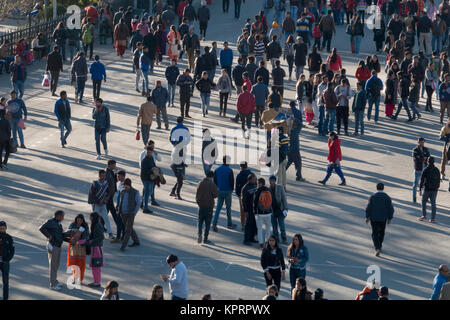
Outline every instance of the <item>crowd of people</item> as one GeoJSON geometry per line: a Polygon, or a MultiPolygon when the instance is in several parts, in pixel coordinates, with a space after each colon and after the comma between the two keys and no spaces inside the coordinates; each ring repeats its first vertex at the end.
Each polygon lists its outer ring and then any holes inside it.
{"type": "MultiPolygon", "coordinates": [[[[46,236],[51,290],[62,290],[57,278],[63,242],[68,242],[67,266],[72,267],[74,283],[83,281],[88,255],[94,281],[88,285],[94,288],[101,287],[101,271],[104,266],[104,233],[123,250],[141,245],[134,227],[135,215],[142,209],[144,214],[152,214],[151,208],[160,206],[156,199],[156,187],[166,183],[162,170],[156,163],[163,161],[150,135],[154,115],[156,119],[157,130],[161,129],[161,114],[171,143],[181,159],[172,158],[171,168],[176,181],[169,195],[182,201],[181,192],[186,175],[185,150],[178,145],[189,143],[190,133],[184,121],[189,115],[191,98],[196,88],[200,95],[202,117],[207,117],[212,92],[218,90],[220,105],[219,117],[226,118],[229,98],[233,91],[237,93],[236,113],[229,120],[241,123],[243,138],[250,140],[254,113],[254,128],[266,131],[267,144],[266,164],[271,165],[269,152],[277,152],[278,160],[267,181],[252,172],[245,161],[240,164],[240,172],[236,175],[230,167],[230,157],[224,156],[220,165],[213,169],[217,159],[217,144],[208,129],[203,129],[202,160],[205,177],[198,182],[195,199],[198,206],[198,243],[213,245],[208,232],[219,232],[218,219],[225,203],[228,229],[236,229],[238,225],[232,223],[232,193],[239,198],[241,229],[245,246],[257,243],[262,252],[260,261],[267,287],[266,300],[277,299],[286,273],[285,256],[280,244],[286,245],[290,287],[293,300],[324,299],[324,291],[319,288],[313,293],[308,291],[305,278],[309,253],[301,234],[296,234],[289,245],[285,224],[289,210],[286,173],[291,164],[295,165],[296,181],[304,181],[299,139],[302,127],[316,128],[318,136],[328,136],[328,164],[325,178],[317,182],[325,185],[334,170],[340,178],[342,187],[347,184],[342,169],[341,134],[364,137],[364,118],[378,125],[380,101],[384,91],[385,116],[395,121],[403,107],[410,122],[426,116],[419,111],[419,97],[427,92],[426,112],[432,112],[433,92],[440,103],[440,138],[443,142],[440,170],[434,166],[435,159],[424,145],[422,136],[412,153],[414,169],[412,200],[417,202],[417,186],[422,197],[422,214],[418,219],[425,222],[427,202],[432,202],[431,224],[436,221],[436,200],[450,154],[450,68],[447,51],[443,50],[448,44],[449,2],[444,0],[438,7],[430,0],[425,11],[423,0],[377,1],[382,17],[380,27],[372,30],[378,53],[383,43],[386,54],[385,83],[380,78],[382,63],[375,54],[360,61],[354,75],[358,82],[352,89],[338,49],[331,47],[333,36],[346,15],[352,51],[359,54],[364,35],[364,12],[370,1],[332,0],[330,9],[324,1],[264,0],[264,9],[246,22],[236,42],[236,52],[225,41],[220,49],[216,42],[202,48],[201,41],[205,41],[211,13],[205,0],[195,9],[190,0],[164,1],[158,0],[152,13],[135,16],[132,7],[121,8],[114,14],[110,5],[100,8],[95,4],[87,7],[81,30],[74,32],[65,29],[64,23],[59,24],[52,35],[55,45],[50,53],[41,33],[29,51],[22,39],[15,45],[13,62],[5,58],[6,41],[0,49],[0,67],[6,66],[11,78],[10,99],[2,98],[0,102],[0,170],[6,170],[10,151],[14,152],[14,144],[25,149],[23,131],[27,117],[24,91],[30,52],[45,57],[51,95],[56,96],[59,76],[68,62],[65,53],[69,46],[71,83],[75,87],[74,102],[82,105],[87,77],[91,75],[94,106],[92,113],[94,125],[97,160],[102,160],[101,148],[108,157],[107,137],[113,117],[101,96],[101,87],[110,72],[94,52],[97,35],[101,46],[110,38],[118,57],[125,60],[127,48],[131,49],[130,68],[135,74],[134,89],[146,99],[137,112],[136,137],[141,137],[145,147],[139,157],[140,177],[143,187],[141,194],[113,159],[108,160],[106,168],[99,171],[88,192],[88,202],[92,207],[89,226],[82,214],[78,215],[64,232],[62,225],[64,213],[61,209],[39,229],[46,236]],[[283,108],[286,78],[295,81],[296,99],[288,102],[290,108],[283,108]],[[180,115],[171,130],[166,108],[175,106],[179,101],[180,115]],[[164,78],[158,77],[154,86],[148,80],[154,72],[155,65],[165,68],[164,78]],[[350,112],[354,113],[354,131],[350,133],[350,112]],[[188,67],[179,70],[185,53],[188,67]],[[109,218],[110,212],[116,227],[115,236],[109,218]],[[281,65],[282,59],[288,64],[288,73],[281,65]],[[417,32],[418,51],[414,43],[417,32]],[[218,67],[221,75],[215,80],[218,67]],[[200,34],[195,32],[198,21],[200,34]]],[[[381,255],[386,226],[393,219],[394,209],[391,198],[384,192],[384,183],[377,183],[377,193],[370,197],[366,210],[366,222],[371,224],[375,256],[381,255]]],[[[188,298],[187,267],[172,254],[166,261],[172,270],[171,275],[161,275],[161,280],[169,283],[173,300],[188,298]]],[[[69,93],[61,91],[53,109],[61,132],[61,148],[65,147],[72,129],[69,93]]],[[[12,238],[6,235],[6,223],[0,221],[0,245],[4,244],[2,266],[4,298],[8,298],[9,262],[14,254],[12,238]]],[[[433,285],[433,299],[449,295],[450,287],[443,283],[449,279],[449,268],[442,265],[433,285]]],[[[367,285],[356,299],[388,299],[388,288],[367,285]]],[[[119,300],[118,282],[109,280],[101,299],[119,300]]],[[[163,300],[162,285],[154,285],[151,300],[163,300]]],[[[235,1],[235,18],[239,19],[241,1],[235,1]]],[[[223,13],[228,12],[228,1],[223,1],[223,13]]]]}

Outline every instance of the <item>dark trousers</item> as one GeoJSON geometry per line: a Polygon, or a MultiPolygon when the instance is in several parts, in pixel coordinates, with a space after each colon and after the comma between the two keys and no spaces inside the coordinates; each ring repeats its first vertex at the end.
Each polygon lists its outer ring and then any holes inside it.
{"type": "Polygon", "coordinates": [[[120,218],[124,226],[124,234],[122,244],[121,246],[124,250],[128,244],[130,236],[135,244],[140,244],[140,242],[136,232],[135,231],[133,227],[134,223],[135,215],[133,214],[121,214],[119,218],[120,218]]]}
{"type": "Polygon", "coordinates": [[[76,96],[80,98],[78,99],[81,101],[83,97],[85,86],[86,78],[84,77],[81,77],[77,78],[76,96]]]}
{"type": "Polygon", "coordinates": [[[431,219],[435,219],[436,213],[436,200],[438,191],[424,191],[422,198],[422,214],[425,218],[427,214],[426,212],[427,202],[429,198],[431,205],[431,211],[432,209],[431,215],[431,219]]]}
{"type": "Polygon", "coordinates": [[[100,140],[102,143],[105,151],[106,149],[107,151],[106,130],[107,129],[103,128],[99,129],[95,128],[95,138],[97,155],[100,155],[100,140]]]}
{"type": "Polygon", "coordinates": [[[111,196],[106,204],[107,210],[108,211],[110,212],[115,222],[117,230],[117,233],[116,238],[121,239],[124,235],[124,225],[122,220],[120,216],[117,212],[115,206],[114,207],[113,197],[111,196]]]}
{"type": "Polygon", "coordinates": [[[222,0],[223,8],[223,12],[228,12],[229,8],[229,0],[222,0]]]}
{"type": "Polygon", "coordinates": [[[296,279],[300,277],[304,279],[305,279],[306,275],[306,269],[304,269],[294,268],[290,267],[289,272],[291,288],[291,290],[294,289],[294,288],[296,284],[296,279]]]}
{"type": "Polygon", "coordinates": [[[52,93],[56,93],[55,92],[57,88],[59,77],[60,71],[50,71],[50,77],[51,75],[50,84],[50,89],[52,93]]]}
{"type": "Polygon", "coordinates": [[[255,113],[255,121],[256,127],[258,127],[263,124],[261,120],[261,116],[265,108],[265,106],[256,106],[255,113]]]}
{"type": "Polygon", "coordinates": [[[248,241],[253,240],[257,233],[257,227],[255,217],[253,212],[248,212],[247,218],[245,223],[244,234],[244,241],[248,241]]]}
{"type": "Polygon", "coordinates": [[[208,21],[200,21],[199,24],[200,32],[200,36],[206,37],[206,32],[208,25],[208,21]]]}
{"type": "Polygon", "coordinates": [[[432,96],[434,91],[432,87],[433,86],[426,85],[425,87],[427,95],[426,110],[429,111],[433,111],[432,106],[432,96]]]}
{"type": "Polygon", "coordinates": [[[220,113],[224,112],[223,113],[224,116],[225,114],[227,109],[227,105],[229,94],[228,92],[220,92],[220,113]]]}
{"type": "Polygon", "coordinates": [[[235,16],[236,19],[239,19],[240,16],[241,2],[240,0],[234,2],[235,16]]]}
{"type": "Polygon", "coordinates": [[[0,168],[3,164],[5,165],[7,164],[10,152],[9,151],[9,142],[7,139],[6,141],[0,142],[0,168]],[[3,151],[5,151],[5,155],[2,162],[3,152],[3,151]]]}
{"type": "Polygon", "coordinates": [[[87,50],[89,46],[90,52],[89,59],[92,60],[93,58],[93,40],[90,44],[86,44],[82,45],[84,46],[84,50],[86,57],[87,55],[87,50]]]}
{"type": "Polygon", "coordinates": [[[338,134],[340,134],[341,124],[342,121],[344,124],[344,129],[346,134],[348,131],[348,125],[349,111],[349,107],[347,106],[338,106],[336,112],[336,122],[338,134]]]}
{"type": "Polygon", "coordinates": [[[250,131],[251,127],[252,117],[252,113],[246,114],[244,114],[240,113],[240,117],[242,124],[242,130],[246,131],[245,130],[245,125],[247,125],[247,127],[250,131]]]}
{"type": "Polygon", "coordinates": [[[208,239],[209,232],[212,219],[213,212],[213,208],[199,208],[198,215],[198,236],[201,237],[202,235],[203,224],[205,225],[204,240],[208,239]]]}
{"type": "Polygon", "coordinates": [[[288,155],[288,161],[286,165],[286,171],[287,171],[289,167],[293,162],[296,170],[296,177],[298,178],[302,178],[302,172],[301,174],[302,166],[302,162],[301,158],[300,149],[299,151],[290,153],[288,155]]]}
{"type": "Polygon", "coordinates": [[[100,93],[102,80],[93,80],[93,94],[94,100],[100,97],[100,93]]]}
{"type": "MultiPolygon", "coordinates": [[[[232,69],[232,67],[230,66],[225,66],[221,65],[221,69],[225,69],[226,70],[228,75],[231,75],[232,69]]],[[[231,77],[230,78],[231,80],[231,77]]]]}
{"type": "Polygon", "coordinates": [[[386,221],[382,222],[376,221],[369,221],[371,222],[372,230],[372,237],[375,249],[377,250],[381,250],[383,241],[384,240],[386,224],[386,221]]]}
{"type": "Polygon", "coordinates": [[[10,267],[9,262],[0,262],[0,269],[2,272],[3,292],[3,300],[8,300],[9,296],[9,273],[10,267]]]}
{"type": "Polygon", "coordinates": [[[383,41],[375,41],[376,46],[376,50],[377,52],[382,50],[383,45],[383,41]]]}
{"type": "Polygon", "coordinates": [[[272,278],[270,281],[267,277],[266,273],[264,273],[264,277],[266,281],[266,285],[269,286],[273,284],[274,284],[277,286],[279,292],[280,291],[281,277],[281,268],[277,268],[279,269],[269,269],[269,272],[272,277],[272,278]]]}
{"type": "Polygon", "coordinates": [[[171,193],[179,196],[183,185],[183,177],[182,170],[180,169],[176,169],[172,168],[172,172],[173,171],[175,176],[177,179],[177,181],[173,187],[171,193]]]}
{"type": "Polygon", "coordinates": [[[327,51],[330,52],[331,43],[332,35],[332,31],[323,31],[323,41],[322,46],[324,49],[326,44],[327,51]]]}
{"type": "Polygon", "coordinates": [[[180,96],[180,108],[181,116],[184,117],[184,116],[189,114],[190,102],[190,95],[186,95],[182,94],[180,96]]]}

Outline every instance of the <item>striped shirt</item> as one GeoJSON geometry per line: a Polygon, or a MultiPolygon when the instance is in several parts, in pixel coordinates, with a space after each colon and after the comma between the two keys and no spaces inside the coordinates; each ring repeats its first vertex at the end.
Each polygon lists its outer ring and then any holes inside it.
{"type": "Polygon", "coordinates": [[[254,55],[257,56],[263,56],[265,52],[265,45],[263,41],[260,41],[256,43],[254,47],[254,55]]]}
{"type": "Polygon", "coordinates": [[[300,18],[297,22],[296,27],[296,31],[297,33],[309,31],[310,21],[306,19],[302,21],[300,18]]]}

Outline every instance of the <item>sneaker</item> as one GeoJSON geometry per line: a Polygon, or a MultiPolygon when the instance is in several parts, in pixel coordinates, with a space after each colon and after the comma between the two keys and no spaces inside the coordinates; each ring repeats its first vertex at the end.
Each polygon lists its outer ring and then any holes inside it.
{"type": "Polygon", "coordinates": [[[435,219],[429,219],[428,222],[431,223],[435,223],[435,219]]]}
{"type": "Polygon", "coordinates": [[[135,247],[140,246],[140,243],[133,242],[132,244],[128,245],[128,247],[135,247]]]}
{"type": "Polygon", "coordinates": [[[259,244],[259,248],[262,249],[263,249],[264,245],[263,244],[259,244]]]}
{"type": "Polygon", "coordinates": [[[197,243],[199,243],[199,245],[202,241],[202,236],[200,236],[202,235],[198,236],[197,243]]]}
{"type": "Polygon", "coordinates": [[[212,229],[214,232],[218,232],[218,230],[217,226],[213,226],[212,229]]]}
{"type": "Polygon", "coordinates": [[[427,220],[425,216],[422,216],[417,219],[420,221],[426,221],[427,220]]]}
{"type": "Polygon", "coordinates": [[[157,128],[155,129],[160,130],[161,128],[161,126],[157,126],[157,128]]]}
{"type": "Polygon", "coordinates": [[[101,160],[101,155],[99,154],[97,154],[96,158],[97,160],[101,160]]]}
{"type": "Polygon", "coordinates": [[[179,200],[183,200],[183,197],[182,199],[180,195],[176,195],[176,199],[179,200]]]}
{"type": "Polygon", "coordinates": [[[233,225],[227,226],[228,229],[233,230],[237,228],[237,225],[235,224],[231,224],[233,225]]]}
{"type": "Polygon", "coordinates": [[[324,185],[327,183],[321,180],[317,182],[320,183],[323,185],[324,185]]]}
{"type": "Polygon", "coordinates": [[[444,181],[445,179],[445,174],[441,174],[441,180],[444,181]]]}
{"type": "Polygon", "coordinates": [[[204,239],[203,242],[203,244],[212,245],[213,243],[213,242],[207,239],[204,239]]]}
{"type": "Polygon", "coordinates": [[[286,238],[283,238],[282,240],[282,244],[286,245],[287,243],[288,245],[288,242],[286,238]]]}
{"type": "Polygon", "coordinates": [[[249,241],[252,243],[258,243],[258,240],[252,239],[249,241]]]}
{"type": "Polygon", "coordinates": [[[108,151],[109,150],[105,149],[105,156],[108,156],[108,151]]]}
{"type": "Polygon", "coordinates": [[[359,133],[356,132],[352,133],[352,136],[358,136],[358,134],[359,133]]]}
{"type": "Polygon", "coordinates": [[[153,211],[148,209],[144,209],[143,212],[145,214],[149,214],[153,213],[153,211]]]}
{"type": "Polygon", "coordinates": [[[298,177],[297,176],[296,181],[304,182],[307,180],[301,177],[298,177]]]}

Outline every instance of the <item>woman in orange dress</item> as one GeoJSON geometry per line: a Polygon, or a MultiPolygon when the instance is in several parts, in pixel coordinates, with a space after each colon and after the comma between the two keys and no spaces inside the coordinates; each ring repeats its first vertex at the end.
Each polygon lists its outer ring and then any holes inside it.
{"type": "Polygon", "coordinates": [[[70,240],[68,248],[67,266],[72,268],[73,279],[73,283],[79,280],[81,284],[84,278],[85,269],[86,265],[87,245],[87,241],[89,238],[89,228],[87,223],[86,223],[83,214],[78,214],[73,223],[69,226],[69,230],[71,233],[70,240]]]}
{"type": "Polygon", "coordinates": [[[181,38],[179,33],[180,32],[176,31],[174,24],[170,27],[170,31],[167,36],[169,47],[168,51],[168,55],[171,61],[173,59],[178,60],[179,52],[178,46],[181,44],[181,38]]]}

